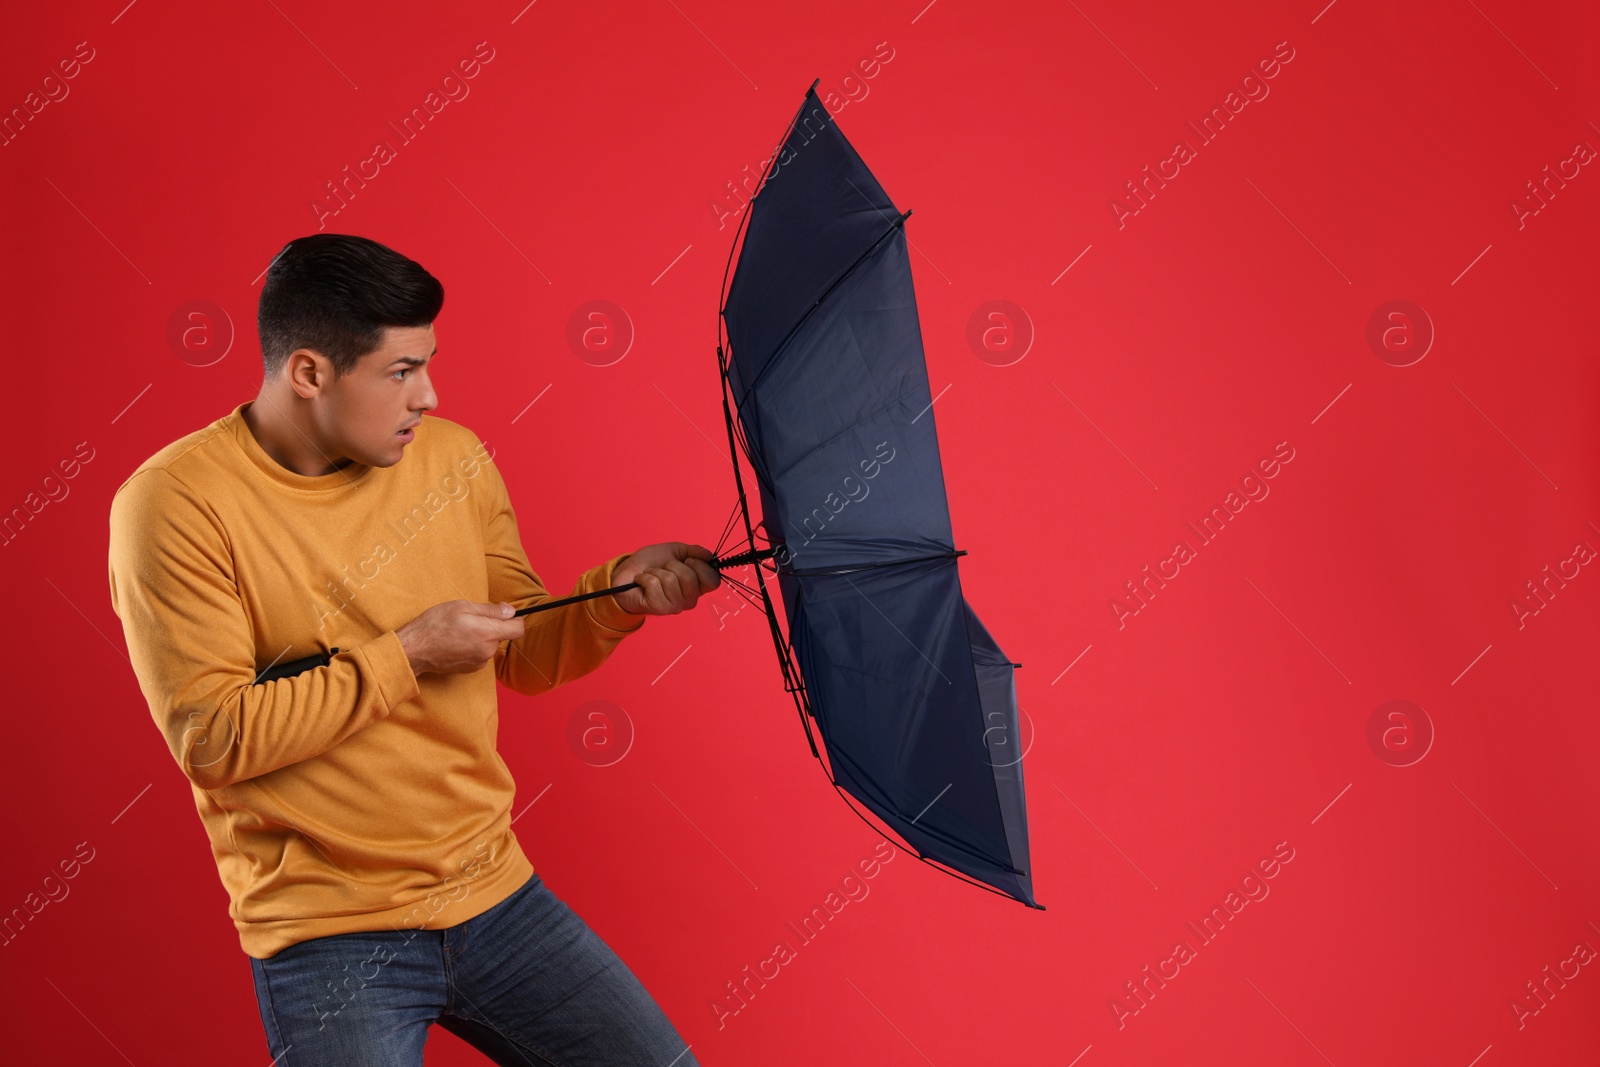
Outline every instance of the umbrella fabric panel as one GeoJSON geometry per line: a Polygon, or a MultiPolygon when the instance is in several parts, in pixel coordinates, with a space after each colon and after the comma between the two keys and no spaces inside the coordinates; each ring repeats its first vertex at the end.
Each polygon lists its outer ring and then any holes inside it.
{"type": "MultiPolygon", "coordinates": [[[[951,559],[871,569],[833,576],[779,578],[790,621],[790,637],[836,781],[927,857],[997,886],[1031,904],[1031,888],[1010,869],[1028,870],[1016,858],[1001,788],[1021,790],[1019,767],[997,768],[985,736],[984,708],[955,561],[951,559]]],[[[1004,701],[991,676],[988,688],[1004,701]]]]}
{"type": "Polygon", "coordinates": [[[753,458],[765,476],[758,479],[769,538],[788,544],[790,565],[806,570],[917,557],[954,550],[943,476],[903,232],[897,231],[877,252],[862,262],[784,348],[740,408],[753,458]]]}
{"type": "Polygon", "coordinates": [[[963,597],[969,642],[980,695],[988,762],[994,769],[994,779],[1010,856],[1014,867],[1029,874],[1017,879],[1025,900],[1032,901],[1031,866],[1027,828],[1022,745],[1013,665],[963,597]]]}
{"type": "Polygon", "coordinates": [[[723,312],[738,358],[734,386],[740,391],[771,357],[789,330],[853,261],[883,233],[886,221],[900,214],[812,90],[808,95],[765,184],[751,204],[749,224],[723,312]]]}

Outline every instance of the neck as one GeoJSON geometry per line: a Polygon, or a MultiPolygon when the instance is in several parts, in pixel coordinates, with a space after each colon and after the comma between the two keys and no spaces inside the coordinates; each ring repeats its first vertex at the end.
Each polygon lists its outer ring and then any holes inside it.
{"type": "Polygon", "coordinates": [[[295,473],[310,477],[328,475],[355,463],[345,456],[335,459],[318,443],[310,420],[304,417],[304,400],[295,393],[285,398],[280,390],[263,387],[257,398],[244,409],[242,417],[253,436],[267,454],[282,467],[295,473]]]}

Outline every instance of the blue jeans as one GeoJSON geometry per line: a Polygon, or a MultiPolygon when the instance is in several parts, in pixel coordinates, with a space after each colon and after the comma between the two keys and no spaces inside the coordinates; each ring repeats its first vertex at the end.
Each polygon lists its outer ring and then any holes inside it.
{"type": "Polygon", "coordinates": [[[699,1067],[675,1028],[624,962],[535,874],[510,897],[476,917],[446,929],[360,932],[319,937],[295,944],[264,960],[250,958],[259,1008],[276,1067],[421,1067],[428,1028],[434,1021],[483,1052],[496,1064],[523,1067],[609,1067],[626,1064],[653,1067],[699,1067]]]}

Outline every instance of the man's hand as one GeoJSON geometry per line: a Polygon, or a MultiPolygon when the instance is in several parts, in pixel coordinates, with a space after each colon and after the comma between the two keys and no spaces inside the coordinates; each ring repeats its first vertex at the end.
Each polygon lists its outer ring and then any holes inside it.
{"type": "Polygon", "coordinates": [[[427,673],[469,673],[483,669],[492,661],[501,642],[521,637],[525,631],[526,617],[513,617],[515,609],[510,603],[482,604],[463,599],[437,604],[396,631],[415,675],[427,673]]]}
{"type": "Polygon", "coordinates": [[[679,613],[693,607],[700,596],[718,587],[721,579],[718,570],[707,561],[715,558],[714,553],[702,546],[675,542],[644,546],[630,555],[614,571],[612,585],[623,585],[635,580],[640,587],[615,595],[615,601],[630,613],[663,615],[679,613]]]}

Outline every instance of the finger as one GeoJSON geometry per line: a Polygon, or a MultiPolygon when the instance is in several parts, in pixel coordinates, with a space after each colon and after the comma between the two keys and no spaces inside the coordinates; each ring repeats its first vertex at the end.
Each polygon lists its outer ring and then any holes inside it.
{"type": "Polygon", "coordinates": [[[693,557],[683,562],[694,574],[699,593],[702,596],[717,587],[720,581],[720,576],[717,570],[709,563],[697,557],[693,557]]]}
{"type": "Polygon", "coordinates": [[[682,609],[683,594],[678,575],[671,567],[669,562],[669,565],[658,568],[653,571],[660,579],[660,589],[664,604],[664,609],[669,613],[675,613],[682,609]]]}
{"type": "Polygon", "coordinates": [[[695,556],[685,561],[697,576],[702,590],[707,591],[717,588],[721,580],[720,572],[709,563],[695,556]]]}
{"type": "Polygon", "coordinates": [[[695,558],[707,560],[715,559],[715,554],[709,549],[697,544],[683,545],[679,558],[682,559],[695,558]]]}
{"type": "Polygon", "coordinates": [[[661,587],[661,579],[655,571],[649,570],[640,573],[635,580],[639,585],[643,601],[643,605],[648,613],[663,614],[663,601],[661,587]]]}
{"type": "Polygon", "coordinates": [[[681,560],[672,560],[666,566],[677,578],[680,599],[684,608],[691,608],[703,591],[699,576],[687,563],[681,560]]]}
{"type": "Polygon", "coordinates": [[[615,595],[614,600],[623,609],[632,613],[639,613],[647,608],[645,587],[640,580],[642,573],[631,578],[632,586],[624,591],[615,595]]]}

